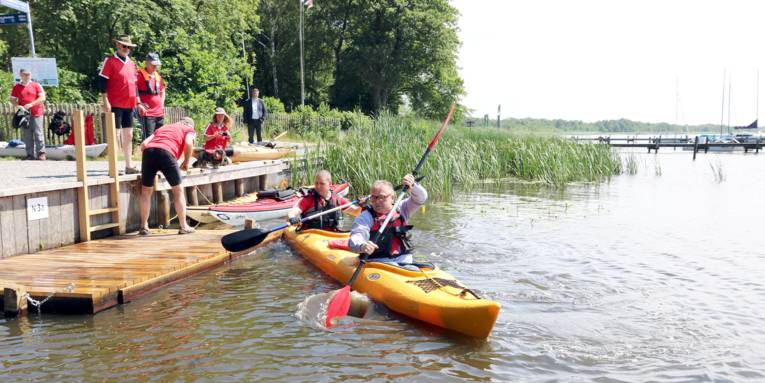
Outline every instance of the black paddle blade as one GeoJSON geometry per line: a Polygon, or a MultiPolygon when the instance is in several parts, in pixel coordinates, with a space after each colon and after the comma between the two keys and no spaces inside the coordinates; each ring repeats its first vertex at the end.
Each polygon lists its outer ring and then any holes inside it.
{"type": "Polygon", "coordinates": [[[272,230],[265,231],[260,229],[247,229],[228,234],[221,238],[221,244],[227,251],[236,252],[242,251],[260,244],[272,231],[272,230]]]}

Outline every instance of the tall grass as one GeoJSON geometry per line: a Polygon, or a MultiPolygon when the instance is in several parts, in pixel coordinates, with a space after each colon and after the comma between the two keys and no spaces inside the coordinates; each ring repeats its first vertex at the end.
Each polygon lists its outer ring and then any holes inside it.
{"type": "MultiPolygon", "coordinates": [[[[580,181],[599,182],[622,172],[622,164],[618,155],[605,145],[579,144],[565,138],[511,134],[505,131],[452,126],[447,129],[421,170],[421,174],[426,176],[425,183],[432,194],[439,195],[449,194],[456,183],[464,188],[490,180],[499,180],[511,177],[531,181],[538,181],[559,187],[571,182],[580,181]]],[[[334,140],[320,141],[315,150],[307,154],[307,170],[294,173],[293,183],[311,183],[316,160],[321,156],[324,160],[324,167],[331,171],[336,178],[346,178],[355,188],[354,193],[362,194],[375,179],[396,181],[413,169],[438,128],[436,123],[382,114],[371,126],[353,127],[344,135],[334,140]]]]}

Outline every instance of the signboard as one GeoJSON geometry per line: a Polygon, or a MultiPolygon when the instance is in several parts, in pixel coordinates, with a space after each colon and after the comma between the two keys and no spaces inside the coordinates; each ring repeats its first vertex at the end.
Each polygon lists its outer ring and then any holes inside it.
{"type": "Polygon", "coordinates": [[[27,216],[29,221],[48,218],[48,201],[47,197],[31,198],[27,198],[27,216]]]}
{"type": "Polygon", "coordinates": [[[19,13],[15,14],[8,14],[0,15],[0,25],[26,24],[28,20],[27,14],[23,13],[19,13]]]}
{"type": "Polygon", "coordinates": [[[0,5],[17,10],[18,11],[26,13],[29,13],[29,7],[28,3],[23,1],[17,0],[0,0],[0,5]]]}
{"type": "Polygon", "coordinates": [[[56,59],[54,58],[43,58],[21,57],[12,57],[11,61],[14,78],[17,82],[20,80],[19,70],[23,68],[29,69],[32,73],[32,79],[44,86],[59,86],[59,81],[57,72],[56,59]]]}

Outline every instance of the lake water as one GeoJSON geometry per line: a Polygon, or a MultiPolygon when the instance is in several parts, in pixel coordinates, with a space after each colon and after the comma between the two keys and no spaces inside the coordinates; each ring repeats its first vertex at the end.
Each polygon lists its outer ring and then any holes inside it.
{"type": "Polygon", "coordinates": [[[689,152],[667,150],[657,155],[634,154],[638,174],[618,176],[600,185],[577,184],[560,191],[529,183],[513,183],[458,196],[450,201],[431,203],[416,218],[415,242],[419,250],[471,288],[503,305],[491,338],[482,341],[440,331],[378,309],[374,317],[337,331],[320,330],[297,318],[297,307],[305,298],[340,287],[279,242],[248,257],[165,288],[129,304],[92,316],[31,315],[20,319],[0,319],[0,381],[381,381],[446,382],[450,381],[609,382],[765,381],[765,245],[761,225],[765,211],[765,154],[701,154],[694,163],[689,152]]]}

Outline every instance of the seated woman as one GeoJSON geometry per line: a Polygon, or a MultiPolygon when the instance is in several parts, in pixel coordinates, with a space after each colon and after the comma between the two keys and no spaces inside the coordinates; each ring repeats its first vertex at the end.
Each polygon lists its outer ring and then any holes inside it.
{"type": "Polygon", "coordinates": [[[200,157],[200,162],[197,167],[205,167],[208,162],[212,163],[214,169],[226,160],[225,150],[228,143],[231,139],[229,129],[232,123],[232,120],[221,106],[216,109],[211,122],[205,130],[204,135],[205,138],[204,151],[200,157]]]}

